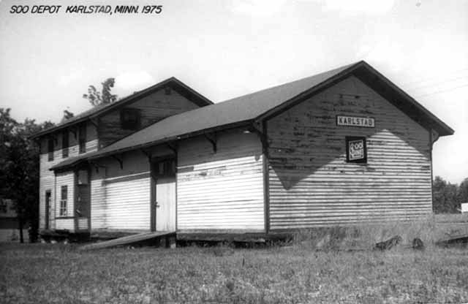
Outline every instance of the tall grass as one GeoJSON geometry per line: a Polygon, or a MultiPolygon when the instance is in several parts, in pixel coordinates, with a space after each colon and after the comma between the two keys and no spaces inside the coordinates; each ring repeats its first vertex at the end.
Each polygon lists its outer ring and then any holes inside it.
{"type": "Polygon", "coordinates": [[[468,303],[468,249],[449,249],[432,246],[431,223],[388,223],[380,225],[345,228],[339,227],[298,231],[294,242],[288,246],[257,249],[236,249],[231,246],[202,247],[191,247],[172,249],[150,248],[127,249],[123,248],[94,251],[78,251],[73,244],[54,244],[0,245],[0,300],[5,303],[274,303],[468,303]],[[385,239],[396,234],[402,235],[404,245],[386,252],[371,250],[374,243],[385,239]],[[428,244],[425,251],[415,251],[406,246],[414,236],[422,239],[428,244]]]}
{"type": "Polygon", "coordinates": [[[318,250],[370,250],[374,247],[376,243],[384,241],[396,236],[400,236],[403,241],[401,246],[405,248],[411,247],[412,243],[415,238],[419,238],[423,241],[426,248],[434,247],[437,241],[459,235],[468,235],[468,223],[459,223],[451,225],[449,219],[444,219],[444,224],[439,223],[434,215],[429,217],[411,221],[386,221],[373,224],[355,225],[344,227],[337,226],[308,229],[302,229],[295,231],[293,245],[318,250]]]}

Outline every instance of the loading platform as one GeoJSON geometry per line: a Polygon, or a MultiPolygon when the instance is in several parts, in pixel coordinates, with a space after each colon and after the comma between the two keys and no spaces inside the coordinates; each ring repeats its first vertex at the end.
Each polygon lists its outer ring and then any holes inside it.
{"type": "Polygon", "coordinates": [[[131,246],[150,245],[148,244],[157,245],[163,247],[175,247],[176,239],[176,231],[158,231],[156,232],[148,232],[135,234],[113,239],[106,241],[93,243],[82,246],[77,249],[82,250],[90,250],[110,248],[114,247],[123,246],[131,246]]]}

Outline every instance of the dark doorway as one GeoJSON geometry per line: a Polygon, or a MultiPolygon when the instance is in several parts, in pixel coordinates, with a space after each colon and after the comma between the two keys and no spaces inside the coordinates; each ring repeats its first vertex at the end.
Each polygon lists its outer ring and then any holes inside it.
{"type": "Polygon", "coordinates": [[[45,230],[49,230],[50,228],[50,216],[51,198],[51,190],[46,190],[45,193],[45,227],[44,225],[45,230]]]}
{"type": "Polygon", "coordinates": [[[76,171],[76,180],[75,211],[76,231],[89,230],[90,220],[90,171],[86,168],[84,169],[80,169],[76,171]]]}

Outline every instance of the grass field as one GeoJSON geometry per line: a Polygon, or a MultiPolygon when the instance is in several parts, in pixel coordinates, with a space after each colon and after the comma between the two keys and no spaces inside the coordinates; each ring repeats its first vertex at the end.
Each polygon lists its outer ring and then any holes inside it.
{"type": "Polygon", "coordinates": [[[150,248],[127,249],[123,248],[84,252],[77,250],[75,245],[53,244],[1,244],[1,269],[0,302],[5,303],[468,303],[468,250],[430,247],[423,251],[415,251],[402,247],[384,252],[368,250],[356,251],[325,250],[315,251],[303,244],[286,247],[275,247],[260,249],[233,249],[229,247],[191,247],[172,249],[150,248]]]}

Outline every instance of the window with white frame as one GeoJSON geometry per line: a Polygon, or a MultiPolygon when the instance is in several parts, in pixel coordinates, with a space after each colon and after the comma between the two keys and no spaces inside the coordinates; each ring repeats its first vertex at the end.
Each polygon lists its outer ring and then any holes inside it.
{"type": "Polygon", "coordinates": [[[68,186],[66,185],[62,186],[61,187],[61,191],[60,210],[60,216],[67,216],[67,204],[68,190],[68,186]]]}

